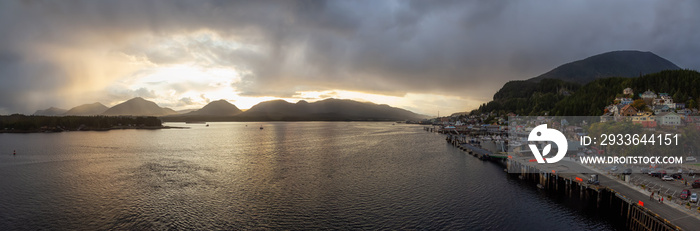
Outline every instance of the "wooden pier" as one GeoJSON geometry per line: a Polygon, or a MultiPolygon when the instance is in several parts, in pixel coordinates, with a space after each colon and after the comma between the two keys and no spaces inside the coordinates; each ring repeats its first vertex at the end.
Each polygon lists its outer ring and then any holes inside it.
{"type": "MultiPolygon", "coordinates": [[[[662,230],[666,231],[679,230],[697,230],[700,223],[700,219],[688,215],[682,212],[651,200],[646,200],[647,196],[603,174],[593,173],[599,176],[600,184],[589,184],[587,180],[589,175],[585,174],[586,170],[578,170],[579,173],[562,173],[555,167],[546,169],[542,167],[547,165],[537,165],[531,162],[529,157],[516,157],[505,154],[496,154],[490,151],[480,148],[478,144],[469,143],[466,135],[450,134],[446,138],[447,142],[469,154],[486,161],[491,161],[505,167],[511,175],[516,175],[521,179],[536,185],[543,190],[563,195],[596,209],[600,213],[615,219],[619,219],[625,222],[625,227],[630,230],[662,230]],[[645,207],[644,202],[648,202],[645,207]]],[[[575,168],[575,162],[570,161],[565,168],[575,168]]],[[[559,168],[566,164],[557,163],[559,168]]],[[[425,130],[435,132],[430,129],[425,130]]]]}

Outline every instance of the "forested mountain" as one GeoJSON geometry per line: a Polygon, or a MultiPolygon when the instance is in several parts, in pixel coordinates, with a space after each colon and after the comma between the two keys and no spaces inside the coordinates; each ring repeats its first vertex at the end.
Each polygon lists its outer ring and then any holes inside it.
{"type": "Polygon", "coordinates": [[[612,51],[565,64],[534,78],[527,80],[531,82],[538,82],[544,79],[558,79],[574,83],[585,84],[600,78],[615,77],[637,77],[642,75],[654,73],[666,70],[677,70],[681,68],[665,59],[651,52],[631,51],[612,51]]]}
{"type": "Polygon", "coordinates": [[[181,115],[182,116],[231,116],[236,115],[242,112],[239,108],[227,101],[222,99],[215,101],[209,103],[200,109],[181,115]]]}
{"type": "Polygon", "coordinates": [[[50,108],[42,110],[38,110],[32,115],[45,116],[59,116],[65,113],[67,110],[59,108],[54,107],[50,107],[50,108]]]}
{"type": "Polygon", "coordinates": [[[507,97],[502,97],[483,105],[471,113],[494,112],[499,112],[503,114],[511,112],[521,115],[545,115],[543,114],[562,116],[597,116],[603,114],[604,107],[612,103],[616,97],[620,96],[625,88],[632,88],[635,93],[633,99],[639,98],[639,94],[650,89],[656,93],[667,93],[673,97],[675,103],[686,103],[687,107],[698,108],[700,100],[700,85],[700,73],[693,70],[668,70],[633,78],[614,77],[595,80],[581,87],[563,82],[556,83],[546,79],[535,85],[537,90],[522,90],[531,92],[528,98],[518,94],[512,94],[507,97]],[[568,95],[561,93],[557,94],[551,91],[552,86],[568,86],[575,93],[568,95]]]}
{"type": "MultiPolygon", "coordinates": [[[[650,52],[630,51],[613,51],[589,57],[585,59],[567,63],[539,76],[526,80],[508,81],[500,90],[494,94],[493,101],[484,104],[470,113],[497,112],[503,114],[511,112],[521,115],[540,115],[551,112],[569,115],[587,115],[602,114],[603,107],[612,102],[616,95],[628,86],[640,92],[641,84],[621,87],[622,81],[648,74],[644,78],[656,78],[654,73],[666,73],[670,75],[688,75],[687,71],[672,72],[665,72],[665,70],[679,70],[678,66],[650,52]],[[587,100],[578,103],[571,101],[574,99],[581,100],[581,94],[586,94],[587,100]],[[569,103],[577,109],[566,108],[569,103]],[[579,90],[584,90],[584,93],[578,94],[579,90]],[[596,88],[597,84],[602,86],[596,88]],[[597,93],[588,91],[599,91],[597,93]],[[585,89],[581,88],[586,85],[585,89]]],[[[656,91],[676,93],[664,88],[659,89],[655,86],[648,88],[656,91]]],[[[683,96],[684,91],[680,91],[678,98],[686,98],[693,95],[683,96]]],[[[625,84],[632,84],[632,82],[625,82],[625,84]]]]}
{"type": "Polygon", "coordinates": [[[667,93],[673,97],[675,103],[685,103],[689,107],[697,108],[700,95],[700,73],[693,70],[670,70],[647,75],[637,78],[609,78],[596,80],[582,87],[574,94],[560,101],[551,109],[551,115],[586,115],[590,116],[602,114],[605,106],[611,104],[617,96],[627,87],[631,88],[635,91],[634,99],[639,98],[639,94],[645,91],[650,90],[659,93],[667,93]]]}
{"type": "Polygon", "coordinates": [[[494,100],[480,106],[475,112],[491,112],[493,111],[505,113],[511,112],[522,115],[537,114],[543,111],[547,111],[555,106],[555,104],[580,88],[580,84],[566,82],[561,80],[551,79],[545,79],[539,82],[521,81],[512,81],[505,84],[503,88],[494,95],[494,100]]]}

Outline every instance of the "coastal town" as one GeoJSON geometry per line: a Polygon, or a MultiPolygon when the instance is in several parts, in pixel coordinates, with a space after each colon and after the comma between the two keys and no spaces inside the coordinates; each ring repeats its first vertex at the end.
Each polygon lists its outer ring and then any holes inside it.
{"type": "MultiPolygon", "coordinates": [[[[674,102],[673,97],[666,93],[656,93],[652,90],[648,90],[635,96],[634,91],[630,88],[625,88],[622,93],[617,95],[613,102],[604,108],[604,114],[599,116],[601,122],[619,121],[617,122],[628,121],[640,125],[644,128],[650,129],[654,129],[661,126],[665,127],[674,128],[684,126],[695,126],[700,130],[700,113],[697,102],[691,98],[688,99],[689,104],[684,103],[674,102]]],[[[491,133],[496,133],[501,132],[506,133],[508,129],[507,122],[509,117],[517,117],[521,116],[511,112],[505,113],[489,112],[480,114],[456,113],[449,116],[438,117],[420,122],[422,124],[431,124],[462,132],[474,130],[474,129],[487,131],[491,133]]],[[[545,112],[543,116],[549,116],[545,112]]]]}
{"type": "MultiPolygon", "coordinates": [[[[626,208],[618,210],[621,214],[633,211],[620,218],[629,220],[629,227],[640,227],[650,225],[668,230],[687,229],[700,218],[700,206],[695,189],[700,187],[700,182],[697,178],[700,166],[697,162],[699,148],[695,142],[700,128],[700,118],[696,101],[689,97],[685,102],[676,102],[670,94],[648,90],[636,95],[631,88],[626,88],[605,108],[603,115],[582,117],[570,116],[522,116],[510,113],[455,114],[422,122],[432,126],[423,128],[427,131],[445,134],[448,143],[475,157],[501,165],[507,173],[516,174],[522,180],[531,182],[542,190],[585,199],[597,197],[596,206],[602,209],[601,198],[610,197],[609,203],[622,203],[626,208]],[[528,136],[535,126],[544,124],[563,133],[568,142],[567,155],[564,160],[553,165],[537,165],[528,146],[528,136]],[[584,137],[592,136],[596,129],[596,136],[609,131],[633,131],[640,135],[678,134],[686,140],[674,146],[663,147],[652,145],[641,147],[607,147],[603,145],[581,145],[584,137]],[[667,156],[672,154],[679,156],[681,163],[671,164],[640,164],[636,163],[618,164],[583,163],[582,159],[600,157],[637,155],[637,156],[660,155],[667,156]],[[644,203],[645,197],[660,204],[644,203]],[[648,214],[653,217],[663,217],[667,220],[649,219],[648,214]],[[612,195],[619,195],[621,202],[614,200],[612,195]]],[[[548,143],[534,142],[538,148],[546,147],[548,143]]]]}

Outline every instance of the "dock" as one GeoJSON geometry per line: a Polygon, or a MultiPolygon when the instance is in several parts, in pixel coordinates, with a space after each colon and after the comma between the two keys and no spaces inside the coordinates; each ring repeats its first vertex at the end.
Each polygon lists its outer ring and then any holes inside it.
{"type": "Polygon", "coordinates": [[[468,141],[467,136],[455,134],[448,134],[446,138],[447,142],[459,149],[482,160],[491,161],[504,167],[512,175],[516,175],[521,179],[549,192],[563,195],[573,200],[579,201],[585,205],[594,208],[602,214],[625,222],[625,227],[630,230],[697,230],[700,225],[700,210],[693,211],[691,210],[683,211],[670,203],[662,204],[651,198],[649,194],[607,174],[580,164],[573,159],[567,158],[552,165],[543,165],[531,162],[532,156],[510,155],[503,153],[494,153],[468,141]],[[599,184],[589,184],[587,181],[592,173],[598,175],[599,184]]]}

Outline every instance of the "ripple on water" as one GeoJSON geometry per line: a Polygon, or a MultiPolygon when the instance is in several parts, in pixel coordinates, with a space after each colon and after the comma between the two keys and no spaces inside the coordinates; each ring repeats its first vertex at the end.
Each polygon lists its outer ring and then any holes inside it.
{"type": "Polygon", "coordinates": [[[14,158],[0,155],[0,217],[0,226],[4,229],[132,229],[141,230],[184,229],[412,229],[487,230],[607,230],[614,229],[606,221],[566,206],[539,192],[536,188],[505,176],[501,167],[478,160],[446,144],[442,136],[424,132],[420,126],[385,123],[306,122],[302,123],[264,123],[264,131],[242,123],[211,123],[212,127],[194,126],[190,129],[146,131],[122,130],[103,132],[75,132],[56,134],[1,134],[0,147],[12,147],[22,151],[23,156],[14,158]]]}

